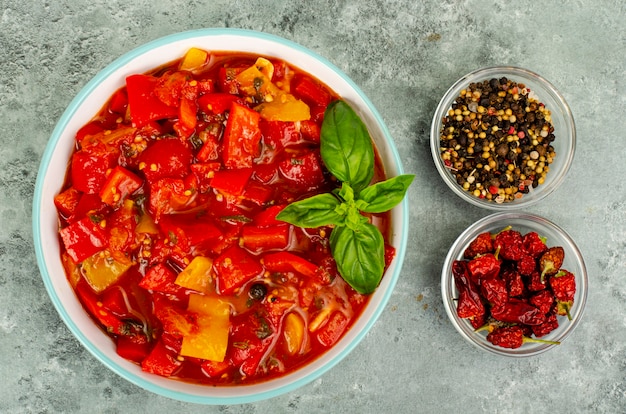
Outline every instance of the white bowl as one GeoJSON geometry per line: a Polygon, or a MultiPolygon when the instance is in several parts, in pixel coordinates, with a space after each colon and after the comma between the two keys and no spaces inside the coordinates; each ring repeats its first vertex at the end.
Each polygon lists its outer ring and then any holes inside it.
{"type": "Polygon", "coordinates": [[[375,143],[389,178],[403,173],[401,162],[393,141],[381,117],[370,101],[352,81],[334,65],[319,55],[293,42],[268,34],[244,30],[228,29],[206,29],[179,33],[150,42],[120,57],[96,75],[73,100],[56,125],[42,158],[35,189],[33,208],[34,241],[39,268],[51,300],[65,323],[83,345],[106,366],[127,380],[154,393],[182,401],[207,404],[240,404],[269,398],[291,391],[316,379],[334,366],[353,350],[371,328],[385,307],[399,276],[405,252],[408,229],[408,207],[406,199],[392,210],[392,234],[390,242],[397,250],[397,255],[360,318],[337,344],[315,361],[288,375],[269,381],[251,385],[224,387],[203,386],[165,378],[143,372],[140,367],[118,356],[113,341],[97,327],[84,310],[67,281],[60,257],[57,212],[52,200],[63,184],[70,155],[74,148],[75,132],[99,111],[111,94],[125,83],[126,76],[144,72],[181,57],[191,46],[210,50],[246,52],[279,58],[313,75],[330,87],[352,106],[365,122],[375,143]]]}

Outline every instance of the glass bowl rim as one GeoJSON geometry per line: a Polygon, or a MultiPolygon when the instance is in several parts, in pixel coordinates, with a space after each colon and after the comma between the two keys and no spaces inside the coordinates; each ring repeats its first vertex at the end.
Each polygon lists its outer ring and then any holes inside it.
{"type": "MultiPolygon", "coordinates": [[[[509,65],[501,65],[478,68],[464,75],[452,84],[443,95],[435,110],[431,124],[430,133],[430,144],[431,154],[437,170],[442,179],[455,194],[472,205],[494,211],[509,211],[524,208],[535,204],[542,200],[559,188],[566,176],[571,166],[576,150],[576,130],[575,121],[570,107],[561,92],[549,81],[535,72],[521,67],[509,65]],[[541,193],[532,199],[523,197],[519,200],[512,202],[499,204],[495,202],[481,199],[463,190],[443,165],[439,148],[439,139],[441,128],[441,119],[461,90],[472,82],[479,79],[483,80],[499,74],[505,76],[519,76],[541,84],[545,89],[548,95],[557,102],[559,111],[563,116],[563,121],[568,132],[566,146],[566,157],[562,168],[549,184],[542,184],[541,193]]],[[[550,108],[553,114],[557,108],[550,108]]]]}
{"type": "Polygon", "coordinates": [[[570,235],[561,227],[550,220],[537,214],[514,211],[508,212],[496,212],[482,218],[468,226],[452,243],[444,260],[441,273],[441,293],[444,307],[449,318],[456,331],[468,342],[479,349],[501,356],[521,358],[538,355],[554,348],[558,345],[545,344],[537,347],[533,350],[518,348],[517,351],[481,343],[471,336],[468,329],[463,329],[461,323],[467,323],[456,315],[456,307],[453,303],[452,293],[455,289],[451,269],[452,262],[460,255],[475,236],[500,222],[506,222],[511,219],[530,223],[547,228],[559,235],[565,242],[573,254],[573,260],[580,271],[576,275],[579,296],[573,318],[560,334],[559,341],[563,341],[572,334],[581,321],[585,311],[589,285],[588,274],[582,253],[570,235]]]}

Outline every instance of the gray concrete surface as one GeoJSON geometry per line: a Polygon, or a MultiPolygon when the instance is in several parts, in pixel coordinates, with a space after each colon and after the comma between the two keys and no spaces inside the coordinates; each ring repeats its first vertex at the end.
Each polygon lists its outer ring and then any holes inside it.
{"type": "Polygon", "coordinates": [[[339,0],[277,1],[137,0],[130,2],[95,0],[0,0],[0,379],[0,413],[400,413],[503,413],[590,412],[613,413],[626,411],[626,191],[625,132],[626,4],[619,0],[594,1],[368,0],[353,2],[339,0]],[[123,380],[92,357],[68,331],[49,300],[36,265],[31,228],[32,195],[39,161],[56,122],[75,94],[97,72],[120,55],[148,41],[179,31],[211,27],[235,27],[269,32],[297,42],[322,55],[345,71],[369,95],[395,138],[406,171],[417,175],[408,196],[412,210],[408,252],[400,280],[382,317],[355,351],[328,373],[304,387],[274,399],[246,405],[207,407],[174,401],[151,394],[123,380]],[[437,175],[428,147],[429,124],[441,94],[460,76],[480,66],[511,64],[537,71],[558,87],[571,106],[578,130],[577,152],[569,175],[559,190],[527,211],[543,215],[566,229],[578,244],[586,260],[591,284],[584,321],[558,350],[527,359],[508,359],[485,354],[465,342],[447,319],[440,296],[439,271],[448,247],[465,227],[490,212],[466,204],[450,191],[437,175]]]}

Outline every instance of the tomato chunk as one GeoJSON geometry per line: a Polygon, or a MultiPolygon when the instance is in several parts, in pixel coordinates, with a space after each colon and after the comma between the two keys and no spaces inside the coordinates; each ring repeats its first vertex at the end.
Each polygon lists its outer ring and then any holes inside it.
{"type": "Polygon", "coordinates": [[[324,180],[322,165],[320,156],[314,152],[310,152],[296,156],[285,159],[279,163],[279,170],[284,177],[291,182],[299,187],[314,188],[320,185],[324,180]]]}
{"type": "Polygon", "coordinates": [[[88,194],[97,194],[104,184],[107,178],[106,173],[113,165],[113,156],[103,153],[92,153],[85,151],[78,151],[72,156],[71,170],[72,184],[78,190],[88,194]]]}
{"type": "Polygon", "coordinates": [[[253,159],[257,156],[259,149],[259,144],[261,137],[261,132],[259,128],[259,123],[260,115],[255,111],[233,101],[224,134],[223,143],[224,148],[223,157],[225,166],[229,168],[250,168],[253,164],[253,159]]]}
{"type": "Polygon", "coordinates": [[[163,178],[150,185],[149,211],[157,223],[160,219],[161,215],[174,212],[179,210],[186,206],[191,200],[194,194],[186,185],[183,179],[163,178]]]}
{"type": "Polygon", "coordinates": [[[209,242],[222,236],[220,229],[216,226],[211,217],[207,215],[185,214],[168,214],[161,216],[159,226],[163,234],[173,233],[182,235],[186,238],[186,242],[191,246],[200,246],[205,242],[209,242]],[[177,230],[181,231],[178,234],[177,230]]]}
{"type": "Polygon", "coordinates": [[[218,288],[219,292],[223,295],[232,293],[246,282],[259,275],[263,272],[263,268],[256,258],[237,245],[233,245],[222,253],[214,262],[214,266],[217,274],[218,288]]]}
{"type": "Polygon", "coordinates": [[[162,178],[184,178],[190,171],[189,166],[193,158],[193,155],[190,149],[178,139],[174,138],[166,138],[157,141],[142,152],[139,158],[144,173],[148,181],[153,182],[162,178]]]}
{"type": "Polygon", "coordinates": [[[145,275],[139,283],[140,287],[147,290],[160,292],[170,294],[178,295],[184,292],[185,289],[175,283],[177,275],[170,267],[162,263],[160,263],[150,268],[149,268],[145,275]]]}
{"type": "Polygon", "coordinates": [[[172,376],[182,364],[176,357],[178,355],[167,349],[163,342],[159,340],[148,356],[142,361],[141,366],[143,371],[166,377],[172,376]]]}

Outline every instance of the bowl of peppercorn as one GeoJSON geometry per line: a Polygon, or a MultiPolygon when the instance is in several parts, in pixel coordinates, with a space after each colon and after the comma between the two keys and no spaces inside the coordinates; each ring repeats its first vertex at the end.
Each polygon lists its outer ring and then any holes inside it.
{"type": "Polygon", "coordinates": [[[454,328],[470,343],[483,350],[496,354],[515,357],[526,357],[536,355],[552,349],[557,349],[579,324],[585,308],[588,285],[586,269],[583,257],[573,240],[566,231],[549,220],[537,215],[515,212],[497,212],[477,221],[460,234],[449,250],[443,265],[441,283],[443,303],[454,328]]]}
{"type": "Polygon", "coordinates": [[[446,184],[459,196],[474,205],[493,210],[519,209],[535,203],[555,191],[565,178],[574,156],[576,140],[575,126],[571,110],[560,92],[548,81],[536,73],[518,67],[501,66],[478,69],[464,76],[451,86],[441,100],[435,112],[431,127],[431,151],[436,167],[446,184]]]}

